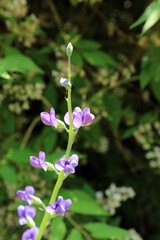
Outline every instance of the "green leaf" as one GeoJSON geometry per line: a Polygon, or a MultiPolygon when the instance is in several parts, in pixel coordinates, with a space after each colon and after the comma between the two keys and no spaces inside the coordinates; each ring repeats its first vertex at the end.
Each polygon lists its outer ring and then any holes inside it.
{"type": "MultiPolygon", "coordinates": [[[[55,87],[53,83],[49,83],[46,88],[44,92],[44,96],[54,108],[56,107],[57,99],[57,93],[55,87]]],[[[44,106],[44,109],[46,109],[46,106],[44,106]]]]}
{"type": "Polygon", "coordinates": [[[80,54],[74,51],[73,50],[72,59],[72,63],[77,66],[81,68],[82,68],[83,64],[83,62],[82,58],[80,54]]]}
{"type": "Polygon", "coordinates": [[[111,94],[106,94],[103,98],[104,106],[107,112],[109,121],[113,124],[114,128],[117,130],[121,119],[122,111],[121,103],[120,101],[115,95],[111,94]]]}
{"type": "Polygon", "coordinates": [[[27,164],[25,163],[29,164],[29,158],[30,156],[34,156],[33,152],[28,149],[27,148],[23,149],[10,148],[8,151],[8,152],[5,157],[5,159],[11,161],[11,162],[15,162],[19,163],[19,166],[23,166],[27,164]]]}
{"type": "Polygon", "coordinates": [[[134,133],[137,129],[137,127],[133,127],[128,129],[123,133],[122,138],[122,139],[126,139],[132,136],[133,136],[134,133]]]}
{"type": "Polygon", "coordinates": [[[72,205],[70,209],[72,211],[76,213],[78,213],[88,215],[104,215],[104,216],[108,215],[108,213],[100,207],[96,201],[87,194],[84,192],[80,190],[76,189],[72,190],[64,190],[60,193],[65,197],[63,198],[70,198],[72,201],[72,205]]]}
{"type": "Polygon", "coordinates": [[[14,72],[18,72],[27,74],[28,72],[32,70],[38,73],[42,74],[43,72],[29,57],[25,56],[22,54],[17,52],[17,54],[15,51],[15,54],[8,55],[1,60],[0,63],[0,74],[2,74],[8,71],[14,72]]]}
{"type": "Polygon", "coordinates": [[[79,40],[75,45],[74,43],[74,47],[79,48],[85,50],[95,50],[100,48],[101,46],[102,45],[92,40],[79,40]]]}
{"type": "Polygon", "coordinates": [[[140,74],[140,85],[141,89],[143,89],[147,86],[151,79],[151,78],[147,71],[146,70],[142,70],[140,74]]]}
{"type": "Polygon", "coordinates": [[[2,166],[0,170],[1,176],[4,181],[10,184],[15,184],[16,186],[17,182],[17,175],[13,166],[2,166]]]}
{"type": "Polygon", "coordinates": [[[108,239],[113,238],[118,240],[122,240],[126,235],[130,235],[129,232],[121,228],[113,226],[111,226],[107,224],[98,222],[99,223],[95,223],[96,222],[92,223],[88,223],[84,225],[84,227],[87,231],[91,232],[92,237],[99,239],[108,239]]]}
{"type": "Polygon", "coordinates": [[[159,116],[158,111],[151,111],[146,113],[140,118],[139,123],[139,124],[152,123],[158,120],[159,116]]]}
{"type": "Polygon", "coordinates": [[[148,17],[144,25],[142,30],[142,34],[146,33],[159,19],[160,17],[160,5],[158,9],[154,9],[154,11],[152,11],[152,12],[148,17]]]}
{"type": "Polygon", "coordinates": [[[66,234],[67,230],[64,221],[63,223],[63,218],[61,217],[56,217],[56,218],[52,220],[52,222],[50,226],[51,230],[52,230],[51,235],[49,239],[50,240],[63,240],[66,234]]]}
{"type": "Polygon", "coordinates": [[[110,55],[105,53],[101,51],[86,51],[82,52],[84,59],[90,64],[96,66],[104,67],[108,66],[112,66],[115,67],[116,65],[116,63],[110,55]]]}
{"type": "Polygon", "coordinates": [[[35,138],[32,143],[34,146],[35,151],[37,148],[41,148],[47,153],[48,153],[55,147],[57,140],[57,132],[56,132],[54,127],[48,126],[46,128],[46,125],[43,129],[43,130],[40,135],[40,136],[35,138]]]}
{"type": "Polygon", "coordinates": [[[150,4],[149,5],[145,10],[138,20],[133,24],[130,26],[130,29],[132,29],[136,27],[146,21],[149,16],[151,15],[154,10],[160,7],[159,3],[155,1],[150,4]]]}
{"type": "Polygon", "coordinates": [[[68,237],[67,236],[67,240],[83,240],[81,233],[76,229],[72,229],[68,237]]]}
{"type": "Polygon", "coordinates": [[[158,102],[160,103],[160,82],[158,82],[152,81],[151,84],[151,88],[154,95],[158,102]]]}
{"type": "Polygon", "coordinates": [[[8,134],[14,133],[14,132],[16,128],[16,120],[14,114],[8,111],[4,112],[6,113],[2,112],[4,113],[1,112],[3,121],[3,125],[4,127],[2,128],[2,132],[8,134]]]}

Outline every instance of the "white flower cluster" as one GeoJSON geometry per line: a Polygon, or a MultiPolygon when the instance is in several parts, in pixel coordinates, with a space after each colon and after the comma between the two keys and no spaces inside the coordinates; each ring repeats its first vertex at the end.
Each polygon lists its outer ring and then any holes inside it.
{"type": "Polygon", "coordinates": [[[15,112],[18,114],[19,114],[24,110],[28,110],[29,108],[29,100],[39,100],[43,94],[44,84],[40,83],[36,83],[35,85],[28,83],[23,86],[22,88],[22,85],[15,84],[17,85],[13,85],[10,83],[8,83],[3,85],[3,90],[2,88],[3,94],[3,102],[5,99],[9,100],[8,109],[9,107],[10,111],[15,112]]]}
{"type": "Polygon", "coordinates": [[[25,0],[1,0],[0,3],[0,14],[5,17],[5,22],[7,29],[17,37],[18,42],[22,42],[25,47],[31,47],[36,41],[36,36],[40,34],[39,29],[39,21],[37,17],[33,14],[27,16],[28,12],[27,1],[25,0]],[[12,17],[16,19],[16,21],[11,21],[12,17]]]}
{"type": "Polygon", "coordinates": [[[154,142],[154,132],[150,123],[145,123],[147,124],[140,125],[138,126],[137,131],[134,132],[134,136],[137,142],[141,145],[144,150],[149,150],[151,146],[154,142]]]}
{"type": "Polygon", "coordinates": [[[128,231],[132,234],[129,236],[125,236],[124,240],[143,240],[141,236],[134,230],[136,229],[131,229],[128,231]]]}
{"type": "Polygon", "coordinates": [[[160,148],[159,146],[155,146],[152,151],[148,151],[145,156],[146,158],[150,160],[150,167],[155,168],[160,168],[160,148]]]}
{"type": "Polygon", "coordinates": [[[134,190],[130,187],[124,187],[126,186],[121,187],[117,187],[114,183],[112,183],[109,188],[105,190],[105,193],[106,197],[104,197],[104,193],[101,191],[97,191],[96,194],[96,198],[98,203],[107,211],[112,215],[116,214],[115,213],[116,208],[120,207],[121,206],[121,202],[123,202],[130,198],[130,199],[134,198],[135,194],[134,190]]]}

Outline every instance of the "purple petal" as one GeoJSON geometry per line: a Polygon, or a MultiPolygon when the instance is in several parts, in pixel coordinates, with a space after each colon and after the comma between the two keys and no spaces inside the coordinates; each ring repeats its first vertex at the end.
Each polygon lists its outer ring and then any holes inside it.
{"type": "Polygon", "coordinates": [[[17,211],[18,215],[20,218],[24,216],[24,211],[25,207],[22,205],[21,205],[17,207],[17,211]]]}
{"type": "Polygon", "coordinates": [[[60,171],[64,169],[65,165],[65,160],[63,159],[61,159],[56,163],[55,164],[56,169],[60,171]]]}
{"type": "Polygon", "coordinates": [[[59,196],[57,200],[57,204],[60,204],[58,205],[63,204],[63,203],[64,200],[62,196],[59,196]]]}
{"type": "Polygon", "coordinates": [[[54,202],[50,204],[46,207],[46,211],[49,213],[53,213],[51,212],[55,211],[56,207],[56,202],[54,202]]]}
{"type": "Polygon", "coordinates": [[[50,112],[50,117],[52,114],[55,118],[55,111],[53,107],[51,107],[50,112]]]}
{"type": "Polygon", "coordinates": [[[34,218],[36,214],[36,212],[34,208],[29,206],[25,206],[25,216],[27,217],[28,216],[32,218],[34,218]]]}
{"type": "Polygon", "coordinates": [[[64,117],[64,121],[67,122],[65,123],[69,125],[69,113],[67,112],[64,117]]]}
{"type": "Polygon", "coordinates": [[[84,125],[91,124],[93,120],[90,114],[85,114],[87,115],[84,115],[82,123],[84,125]]]}
{"type": "Polygon", "coordinates": [[[21,217],[20,219],[19,217],[19,223],[21,226],[25,224],[27,221],[25,217],[21,217]]]}
{"type": "Polygon", "coordinates": [[[71,207],[72,203],[71,199],[66,199],[65,201],[64,199],[65,209],[66,211],[71,207]]]}
{"type": "Polygon", "coordinates": [[[74,112],[80,114],[81,117],[82,115],[82,110],[78,107],[77,106],[74,110],[74,112]]]}
{"type": "Polygon", "coordinates": [[[66,174],[67,173],[71,173],[70,169],[70,165],[66,165],[64,169],[64,173],[66,174]]]}
{"type": "Polygon", "coordinates": [[[41,168],[41,164],[40,166],[39,159],[37,157],[31,156],[30,157],[30,162],[33,167],[37,168],[41,168]]]}
{"type": "Polygon", "coordinates": [[[39,153],[39,159],[40,159],[45,162],[45,152],[41,151],[39,153]]]}
{"type": "Polygon", "coordinates": [[[37,234],[39,230],[38,227],[34,227],[36,228],[31,228],[26,230],[22,235],[22,240],[35,240],[36,234],[37,234]]]}
{"type": "Polygon", "coordinates": [[[30,196],[34,195],[35,190],[34,189],[32,186],[27,186],[25,189],[25,193],[30,196]]]}
{"type": "Polygon", "coordinates": [[[65,208],[62,206],[58,206],[55,210],[56,215],[57,214],[61,214],[59,215],[64,216],[65,212],[65,208]]]}
{"type": "Polygon", "coordinates": [[[73,124],[75,128],[80,128],[80,127],[82,123],[82,119],[76,116],[75,116],[73,120],[73,124]]]}
{"type": "Polygon", "coordinates": [[[41,151],[39,153],[39,158],[40,168],[43,168],[45,172],[46,170],[47,172],[47,168],[45,162],[45,152],[41,151]]]}
{"type": "Polygon", "coordinates": [[[20,190],[19,189],[16,193],[19,198],[23,201],[26,201],[26,195],[24,191],[20,190]]]}
{"type": "Polygon", "coordinates": [[[51,119],[50,118],[50,114],[46,112],[41,112],[40,116],[42,121],[45,125],[52,125],[51,119]]]}
{"type": "Polygon", "coordinates": [[[56,117],[52,115],[50,116],[52,125],[56,126],[54,127],[57,128],[58,122],[57,124],[57,119],[55,118],[56,117]]]}
{"type": "Polygon", "coordinates": [[[83,115],[88,114],[90,114],[90,109],[87,107],[86,106],[83,110],[83,115]]]}

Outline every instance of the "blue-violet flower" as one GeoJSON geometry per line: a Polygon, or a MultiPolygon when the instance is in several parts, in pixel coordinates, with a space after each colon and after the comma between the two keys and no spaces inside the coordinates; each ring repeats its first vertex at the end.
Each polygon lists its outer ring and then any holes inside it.
{"type": "Polygon", "coordinates": [[[42,121],[45,125],[49,125],[53,126],[54,125],[57,129],[57,119],[55,117],[55,112],[54,108],[51,107],[50,112],[50,114],[46,112],[41,112],[40,116],[42,121]]]}
{"type": "Polygon", "coordinates": [[[46,211],[49,213],[52,213],[53,211],[57,214],[62,215],[60,216],[64,216],[65,212],[70,208],[72,203],[71,199],[68,199],[64,200],[62,196],[59,196],[57,202],[54,202],[49,205],[46,207],[46,211]]]}
{"type": "MultiPolygon", "coordinates": [[[[73,126],[76,128],[80,128],[80,126],[88,125],[92,123],[92,122],[95,117],[91,112],[90,114],[90,109],[87,107],[83,109],[83,111],[78,107],[76,107],[73,112],[72,115],[73,126]]],[[[64,117],[64,121],[69,125],[69,113],[67,112],[64,117]]]]}
{"type": "Polygon", "coordinates": [[[35,191],[33,187],[31,186],[27,186],[26,188],[25,186],[25,191],[19,190],[16,192],[17,196],[23,201],[27,201],[30,206],[32,202],[32,196],[33,196],[35,191]]]}
{"type": "Polygon", "coordinates": [[[38,158],[34,156],[30,156],[30,162],[33,167],[38,168],[43,168],[45,172],[47,169],[47,167],[45,163],[45,152],[41,151],[39,153],[39,158],[38,158]]]}
{"type": "Polygon", "coordinates": [[[19,224],[21,225],[25,225],[23,224],[27,223],[27,219],[28,217],[33,218],[35,217],[36,213],[35,209],[34,208],[30,206],[26,206],[20,205],[19,207],[18,205],[17,211],[19,218],[19,224]]]}
{"type": "Polygon", "coordinates": [[[25,231],[24,232],[22,235],[22,240],[35,240],[36,236],[37,235],[39,230],[38,227],[36,227],[28,229],[25,231]]]}
{"type": "Polygon", "coordinates": [[[60,171],[63,170],[64,170],[65,175],[67,173],[75,173],[75,167],[78,166],[78,162],[79,160],[78,156],[75,154],[74,154],[68,158],[69,159],[65,161],[65,155],[62,156],[60,160],[56,163],[55,164],[56,169],[60,171]]]}

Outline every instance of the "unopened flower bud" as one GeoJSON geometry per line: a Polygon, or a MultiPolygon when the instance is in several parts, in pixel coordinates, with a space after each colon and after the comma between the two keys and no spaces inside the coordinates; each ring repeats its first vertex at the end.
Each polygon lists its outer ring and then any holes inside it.
{"type": "Polygon", "coordinates": [[[49,162],[46,162],[47,170],[52,170],[53,171],[54,170],[55,172],[55,168],[54,165],[49,162]]]}
{"type": "Polygon", "coordinates": [[[32,196],[32,204],[38,205],[42,205],[43,204],[40,198],[36,197],[37,196],[32,196]]]}
{"type": "Polygon", "coordinates": [[[70,41],[68,45],[67,44],[66,52],[68,57],[71,57],[73,51],[73,47],[70,41]]]}
{"type": "Polygon", "coordinates": [[[65,123],[62,121],[58,119],[57,120],[57,124],[58,122],[57,128],[67,129],[66,128],[65,123]]]}
{"type": "Polygon", "coordinates": [[[67,89],[71,89],[72,86],[69,80],[64,78],[61,78],[60,80],[60,84],[66,88],[67,89]]]}
{"type": "Polygon", "coordinates": [[[27,218],[27,220],[26,224],[31,228],[36,226],[34,221],[31,217],[27,216],[26,220],[27,218]]]}

